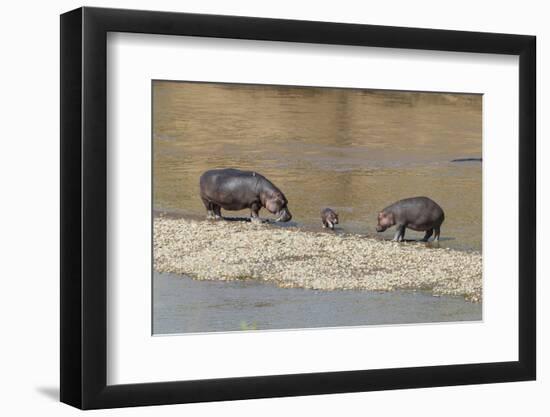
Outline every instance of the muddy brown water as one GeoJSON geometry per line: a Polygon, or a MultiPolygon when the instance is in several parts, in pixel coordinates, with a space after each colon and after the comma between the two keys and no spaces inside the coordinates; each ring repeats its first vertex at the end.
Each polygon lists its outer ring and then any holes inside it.
{"type": "MultiPolygon", "coordinates": [[[[401,92],[330,88],[314,88],[154,81],[153,89],[153,163],[154,209],[194,217],[204,216],[204,210],[198,194],[198,180],[201,173],[212,168],[232,167],[260,172],[282,189],[288,199],[294,225],[320,229],[319,210],[329,206],[340,214],[340,231],[375,236],[376,215],[379,210],[401,198],[426,195],[438,202],[445,209],[446,219],[442,227],[442,246],[466,250],[482,250],[482,163],[478,161],[450,162],[455,158],[482,158],[482,99],[480,95],[401,92]]],[[[406,238],[420,238],[422,234],[408,230],[406,238]]],[[[223,212],[224,216],[244,216],[246,212],[223,212]]],[[[390,229],[381,236],[391,239],[394,230],[390,229]]],[[[264,208],[259,214],[269,217],[264,208]]]]}
{"type": "MultiPolygon", "coordinates": [[[[480,95],[442,94],[339,89],[154,81],[153,86],[153,207],[155,211],[198,219],[204,218],[205,210],[200,200],[198,183],[201,173],[208,169],[230,167],[260,172],[282,189],[288,199],[293,218],[289,225],[311,230],[321,229],[320,208],[331,207],[339,213],[340,221],[337,233],[353,233],[388,238],[393,236],[393,228],[380,235],[375,232],[377,212],[397,200],[408,197],[426,195],[438,202],[446,212],[439,245],[464,250],[482,250],[482,163],[478,161],[450,162],[458,158],[482,158],[482,99],[480,95]]],[[[263,283],[249,282],[194,281],[186,277],[154,272],[153,333],[158,334],[264,329],[307,328],[313,327],[481,320],[481,304],[468,303],[461,297],[436,297],[420,292],[317,291],[298,289],[283,289],[263,283]]],[[[406,239],[419,239],[422,233],[407,231],[406,239]]],[[[221,212],[226,216],[242,217],[248,212],[221,212]]],[[[270,217],[264,208],[259,215],[270,217]]]]}

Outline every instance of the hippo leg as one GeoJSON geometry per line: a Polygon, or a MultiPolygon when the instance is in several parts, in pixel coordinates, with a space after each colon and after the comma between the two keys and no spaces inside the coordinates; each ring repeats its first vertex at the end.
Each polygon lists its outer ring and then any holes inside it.
{"type": "Polygon", "coordinates": [[[424,242],[428,242],[429,239],[432,235],[434,231],[433,227],[432,229],[427,230],[423,239],[421,240],[424,242]]]}
{"type": "Polygon", "coordinates": [[[213,203],[213,208],[214,218],[216,219],[220,219],[222,218],[221,213],[221,206],[214,204],[213,203]]]}
{"type": "Polygon", "coordinates": [[[261,220],[259,216],[259,212],[261,208],[261,205],[257,203],[253,203],[251,206],[251,221],[254,222],[261,223],[261,220]]]}
{"type": "Polygon", "coordinates": [[[396,232],[392,241],[401,242],[404,240],[405,232],[405,225],[398,225],[397,228],[396,232]]]}
{"type": "Polygon", "coordinates": [[[201,199],[207,211],[206,219],[214,219],[215,217],[214,208],[212,203],[208,200],[202,197],[201,198],[201,199]]]}
{"type": "Polygon", "coordinates": [[[441,228],[437,227],[435,229],[434,227],[435,234],[434,238],[434,242],[439,242],[440,236],[440,229],[441,228]]]}

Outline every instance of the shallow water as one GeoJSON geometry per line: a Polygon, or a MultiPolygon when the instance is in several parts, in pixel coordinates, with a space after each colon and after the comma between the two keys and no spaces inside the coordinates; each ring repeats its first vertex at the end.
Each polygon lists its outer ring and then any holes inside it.
{"type": "MultiPolygon", "coordinates": [[[[327,88],[310,88],[198,83],[154,82],[153,94],[154,208],[192,216],[204,216],[204,209],[198,195],[198,180],[201,173],[212,168],[233,167],[258,171],[270,179],[286,194],[295,224],[309,228],[320,227],[319,212],[322,207],[331,207],[340,213],[340,231],[375,235],[376,215],[379,210],[401,198],[422,195],[430,196],[444,208],[446,216],[442,229],[441,247],[481,250],[482,241],[482,179],[480,162],[449,162],[455,158],[481,157],[482,131],[481,95],[469,95],[399,92],[327,88]]],[[[408,230],[406,238],[421,238],[422,234],[408,230]]],[[[225,212],[224,215],[241,216],[246,212],[225,212]]],[[[382,236],[391,238],[395,230],[389,229],[382,236]]],[[[269,216],[264,208],[259,215],[269,216]]]]}
{"type": "Polygon", "coordinates": [[[482,320],[482,305],[466,302],[460,297],[435,297],[425,292],[398,291],[383,293],[363,291],[319,291],[315,290],[279,288],[273,285],[252,281],[197,281],[183,276],[155,273],[153,279],[154,290],[153,309],[153,334],[164,334],[250,330],[297,329],[307,328],[397,324],[451,322],[482,320]]]}

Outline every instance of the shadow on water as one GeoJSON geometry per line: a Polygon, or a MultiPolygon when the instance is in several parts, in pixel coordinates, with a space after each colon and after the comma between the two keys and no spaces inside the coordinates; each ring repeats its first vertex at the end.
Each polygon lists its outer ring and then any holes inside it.
{"type": "MultiPolygon", "coordinates": [[[[440,239],[439,243],[431,239],[428,241],[424,241],[421,239],[405,239],[404,238],[403,243],[421,243],[426,244],[426,246],[437,248],[441,247],[441,242],[444,241],[451,241],[457,239],[453,237],[446,237],[444,238],[440,238],[440,239]]],[[[394,241],[391,239],[386,239],[382,238],[379,240],[388,241],[394,241]]]]}
{"type": "MultiPolygon", "coordinates": [[[[278,227],[287,228],[291,227],[295,228],[300,226],[299,223],[293,221],[285,222],[279,222],[269,218],[265,218],[259,217],[256,221],[259,223],[272,225],[278,227]]],[[[252,219],[249,217],[230,217],[222,216],[222,218],[218,220],[210,220],[213,221],[219,221],[238,222],[253,223],[252,219]]]]}
{"type": "MultiPolygon", "coordinates": [[[[272,219],[268,218],[259,217],[257,221],[263,224],[269,224],[281,227],[298,227],[298,223],[292,221],[286,222],[279,222],[272,219]]],[[[222,216],[221,220],[225,221],[234,222],[246,222],[250,223],[253,220],[249,217],[230,217],[222,216]]]]}
{"type": "Polygon", "coordinates": [[[459,158],[451,160],[451,162],[482,162],[482,158],[459,158]]]}
{"type": "MultiPolygon", "coordinates": [[[[223,216],[221,220],[225,221],[234,222],[251,222],[251,218],[249,217],[227,217],[223,216]]],[[[267,219],[259,219],[263,222],[261,223],[267,222],[267,219]]]]}

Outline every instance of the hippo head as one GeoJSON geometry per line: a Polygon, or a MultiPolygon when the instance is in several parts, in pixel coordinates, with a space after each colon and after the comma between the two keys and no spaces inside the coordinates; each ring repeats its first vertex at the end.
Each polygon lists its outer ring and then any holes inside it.
{"type": "Polygon", "coordinates": [[[384,231],[395,224],[394,216],[393,213],[380,212],[378,215],[378,223],[376,227],[377,232],[382,232],[384,231]]]}
{"type": "Polygon", "coordinates": [[[333,229],[335,224],[337,224],[339,223],[338,214],[332,210],[325,214],[325,220],[330,228],[333,229]]]}
{"type": "Polygon", "coordinates": [[[281,222],[287,222],[291,220],[292,216],[287,206],[288,202],[286,198],[282,192],[277,191],[270,194],[270,195],[265,198],[265,208],[273,214],[277,215],[276,221],[281,222]]]}

